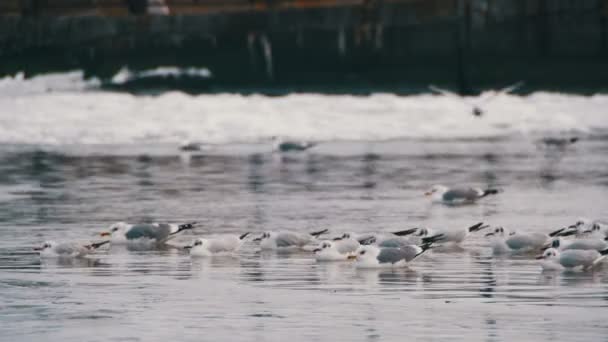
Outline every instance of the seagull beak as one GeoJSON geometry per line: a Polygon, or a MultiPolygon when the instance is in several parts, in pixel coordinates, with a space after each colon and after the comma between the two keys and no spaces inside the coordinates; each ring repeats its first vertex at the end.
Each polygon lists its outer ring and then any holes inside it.
{"type": "Polygon", "coordinates": [[[256,238],[253,239],[254,242],[258,242],[262,240],[262,238],[260,237],[256,238]]]}
{"type": "Polygon", "coordinates": [[[545,250],[551,247],[551,244],[546,244],[542,246],[541,249],[542,250],[544,251],[545,250]]]}
{"type": "Polygon", "coordinates": [[[355,255],[349,255],[347,258],[347,260],[356,260],[357,258],[357,256],[355,255]]]}
{"type": "Polygon", "coordinates": [[[426,196],[431,196],[432,194],[432,192],[430,191],[428,191],[423,194],[426,196]]]}
{"type": "Polygon", "coordinates": [[[41,247],[34,247],[33,250],[36,251],[41,251],[44,249],[41,247]]]}
{"type": "Polygon", "coordinates": [[[321,251],[323,249],[319,248],[317,248],[313,250],[313,253],[317,253],[321,251]]]}
{"type": "Polygon", "coordinates": [[[492,232],[490,233],[485,234],[485,237],[493,236],[495,234],[492,232]]]}
{"type": "Polygon", "coordinates": [[[182,247],[187,250],[189,250],[193,248],[193,246],[191,246],[187,245],[187,246],[182,247]]]}
{"type": "Polygon", "coordinates": [[[536,259],[544,259],[544,256],[543,255],[540,255],[536,256],[536,259]]]}
{"type": "Polygon", "coordinates": [[[332,240],[334,241],[340,241],[344,238],[341,237],[337,237],[332,240]]]}
{"type": "Polygon", "coordinates": [[[109,232],[102,232],[101,231],[100,236],[104,237],[107,236],[111,236],[111,233],[109,232]]]}

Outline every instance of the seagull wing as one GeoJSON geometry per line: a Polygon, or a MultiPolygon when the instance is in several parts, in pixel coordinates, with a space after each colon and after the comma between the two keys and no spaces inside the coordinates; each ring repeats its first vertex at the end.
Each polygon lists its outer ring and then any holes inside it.
{"type": "Polygon", "coordinates": [[[400,248],[382,248],[379,253],[377,257],[377,259],[380,264],[385,263],[389,263],[394,264],[402,260],[406,259],[406,253],[400,248]]]}
{"type": "Polygon", "coordinates": [[[521,81],[507,87],[501,89],[492,93],[479,101],[479,104],[483,104],[487,103],[495,98],[500,95],[507,94],[512,92],[523,86],[525,82],[521,81]]]}

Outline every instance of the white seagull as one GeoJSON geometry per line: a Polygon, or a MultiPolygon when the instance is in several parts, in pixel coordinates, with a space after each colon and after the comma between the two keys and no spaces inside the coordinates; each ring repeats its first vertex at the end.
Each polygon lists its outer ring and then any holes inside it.
{"type": "Polygon", "coordinates": [[[260,241],[260,248],[263,250],[292,249],[297,248],[301,248],[311,244],[315,241],[317,237],[328,232],[328,229],[307,234],[289,231],[273,232],[266,232],[252,241],[260,241]]]}
{"type": "Polygon", "coordinates": [[[586,238],[570,240],[565,240],[558,236],[549,244],[545,245],[546,248],[552,248],[557,249],[561,251],[568,250],[591,250],[602,251],[608,249],[608,242],[604,240],[600,239],[590,238],[586,238]]]}
{"type": "Polygon", "coordinates": [[[98,248],[110,242],[108,241],[104,241],[96,243],[87,244],[83,244],[72,242],[57,243],[53,241],[47,241],[40,247],[35,247],[34,250],[39,252],[41,258],[80,258],[84,257],[98,248]]]}
{"type": "Polygon", "coordinates": [[[430,248],[431,244],[425,244],[420,246],[414,245],[407,245],[399,248],[391,247],[380,247],[372,245],[362,246],[359,250],[356,256],[356,268],[386,268],[401,267],[410,262],[430,248]]]}
{"type": "Polygon", "coordinates": [[[297,141],[290,141],[284,140],[276,136],[272,137],[273,147],[273,152],[298,152],[305,151],[317,145],[318,144],[313,142],[297,141]]]}
{"type": "Polygon", "coordinates": [[[497,91],[493,91],[486,95],[475,103],[471,103],[464,97],[454,92],[431,85],[430,84],[429,89],[436,93],[455,98],[461,100],[471,107],[471,112],[473,116],[480,117],[486,112],[482,109],[482,105],[490,101],[500,95],[507,94],[512,92],[521,87],[525,82],[521,81],[514,84],[504,88],[500,89],[497,91]]]}
{"type": "Polygon", "coordinates": [[[493,236],[494,240],[492,244],[492,247],[494,254],[526,252],[541,250],[557,236],[565,230],[565,228],[557,230],[548,234],[537,232],[524,233],[514,232],[506,233],[504,227],[496,227],[493,232],[486,234],[486,236],[493,236]]]}
{"type": "Polygon", "coordinates": [[[443,185],[435,185],[424,194],[427,196],[431,196],[433,202],[455,205],[456,204],[469,204],[474,202],[489,195],[499,194],[499,190],[495,189],[484,189],[472,187],[461,187],[449,188],[443,185]]]}
{"type": "Polygon", "coordinates": [[[99,235],[104,236],[110,236],[110,240],[112,244],[151,244],[162,245],[177,234],[185,230],[193,229],[196,223],[195,222],[183,224],[153,223],[130,224],[123,222],[119,222],[110,226],[109,231],[103,232],[99,235]]]}
{"type": "Polygon", "coordinates": [[[187,246],[184,248],[189,249],[189,253],[191,257],[207,257],[222,254],[229,254],[238,251],[244,242],[243,240],[249,235],[249,233],[245,233],[239,236],[237,235],[222,235],[211,238],[199,238],[195,239],[191,246],[187,246]]]}
{"type": "Polygon", "coordinates": [[[600,252],[593,250],[576,250],[574,249],[561,252],[554,248],[549,248],[541,255],[537,256],[537,259],[543,259],[544,261],[540,266],[545,270],[551,270],[569,268],[578,268],[587,269],[591,268],[604,259],[608,253],[608,249],[600,252]]]}

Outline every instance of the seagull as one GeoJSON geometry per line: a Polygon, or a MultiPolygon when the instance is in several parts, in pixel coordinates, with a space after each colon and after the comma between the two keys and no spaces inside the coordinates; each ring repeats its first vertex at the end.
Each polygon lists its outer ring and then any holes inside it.
{"type": "Polygon", "coordinates": [[[538,232],[524,233],[511,232],[505,238],[505,229],[502,227],[497,227],[493,232],[486,234],[486,237],[491,236],[495,236],[492,246],[494,254],[501,254],[507,252],[527,252],[542,249],[546,244],[551,243],[552,239],[565,231],[565,228],[557,230],[548,234],[538,232]]]}
{"type": "Polygon", "coordinates": [[[597,235],[607,239],[608,235],[608,224],[605,223],[598,220],[592,220],[585,218],[581,218],[574,224],[569,226],[568,229],[574,231],[575,235],[578,237],[593,235],[597,235]]]}
{"type": "Polygon", "coordinates": [[[200,238],[195,239],[191,246],[187,246],[184,248],[189,249],[190,257],[207,257],[219,254],[224,254],[236,252],[240,248],[243,243],[243,241],[250,233],[245,233],[239,236],[235,235],[223,235],[208,239],[200,238]]]}
{"type": "Polygon", "coordinates": [[[421,238],[421,242],[425,243],[434,236],[439,234],[443,237],[436,242],[461,244],[469,234],[469,233],[473,233],[489,227],[489,225],[484,225],[483,221],[464,229],[451,229],[433,230],[426,228],[422,228],[414,235],[421,238]],[[434,235],[429,238],[428,235],[434,235]]]}
{"type": "Polygon", "coordinates": [[[561,149],[563,149],[567,147],[568,146],[575,144],[576,142],[580,140],[580,138],[578,137],[561,138],[553,137],[547,137],[542,139],[537,142],[537,146],[542,147],[561,149]]]}
{"type": "Polygon", "coordinates": [[[356,258],[356,268],[386,268],[401,267],[412,261],[431,247],[432,242],[420,245],[408,245],[400,247],[380,247],[372,245],[362,246],[357,253],[356,258]]]}
{"type": "Polygon", "coordinates": [[[433,202],[448,204],[458,204],[473,203],[479,199],[489,195],[498,194],[500,190],[494,189],[483,189],[471,187],[463,187],[451,188],[441,185],[434,185],[430,190],[425,193],[426,196],[431,196],[433,202]]]}
{"type": "Polygon", "coordinates": [[[110,236],[110,240],[112,244],[148,244],[152,243],[158,245],[162,245],[177,234],[185,230],[194,229],[196,222],[187,223],[178,225],[165,223],[150,223],[130,224],[123,222],[118,222],[110,226],[109,231],[100,233],[101,236],[110,236]]]}
{"type": "Polygon", "coordinates": [[[261,250],[273,250],[291,248],[301,248],[312,243],[317,237],[328,232],[328,230],[326,229],[321,231],[306,234],[288,231],[274,232],[265,232],[259,237],[254,239],[253,241],[259,241],[261,250]]]}
{"type": "Polygon", "coordinates": [[[358,249],[353,250],[347,249],[342,251],[337,244],[333,241],[326,240],[321,243],[318,248],[314,249],[315,258],[317,262],[330,261],[345,261],[350,259],[358,249]]]}
{"type": "Polygon", "coordinates": [[[497,96],[510,93],[521,87],[525,82],[521,81],[514,84],[496,91],[494,91],[487,96],[479,100],[480,101],[476,104],[468,102],[464,97],[454,92],[431,85],[429,87],[430,90],[436,93],[451,97],[456,98],[463,101],[472,107],[472,115],[476,117],[480,117],[486,112],[480,107],[484,104],[497,97],[497,96]]]}
{"type": "Polygon", "coordinates": [[[547,244],[544,246],[546,249],[551,248],[557,249],[561,251],[570,250],[591,250],[602,251],[608,249],[608,241],[600,239],[588,238],[569,240],[564,240],[560,237],[565,235],[560,235],[554,239],[551,243],[547,244]]]}
{"type": "Polygon", "coordinates": [[[273,145],[273,152],[299,152],[307,150],[317,145],[317,143],[311,142],[294,141],[290,141],[284,140],[276,136],[272,137],[273,145]]]}
{"type": "Polygon", "coordinates": [[[184,141],[179,145],[179,149],[180,151],[189,152],[194,152],[203,150],[204,146],[204,144],[200,142],[188,141],[184,141]]]}
{"type": "Polygon", "coordinates": [[[82,244],[74,242],[57,243],[53,241],[47,241],[40,247],[34,248],[34,250],[39,252],[41,258],[82,258],[102,246],[110,242],[109,240],[100,242],[88,244],[82,244]]]}
{"type": "Polygon", "coordinates": [[[608,253],[608,250],[599,251],[593,250],[582,250],[572,249],[561,252],[557,249],[553,248],[549,248],[541,255],[537,256],[537,259],[545,259],[541,266],[544,270],[553,269],[576,268],[589,269],[591,268],[603,260],[608,253]]]}

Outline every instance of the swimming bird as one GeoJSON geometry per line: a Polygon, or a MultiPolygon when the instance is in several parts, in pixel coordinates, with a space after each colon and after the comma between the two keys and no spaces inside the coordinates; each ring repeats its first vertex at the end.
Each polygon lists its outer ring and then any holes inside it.
{"type": "Polygon", "coordinates": [[[83,244],[72,242],[57,243],[53,241],[47,241],[40,247],[33,248],[36,252],[37,250],[42,258],[80,258],[85,256],[102,246],[110,242],[109,240],[100,242],[87,244],[83,244]]]}
{"type": "Polygon", "coordinates": [[[565,227],[548,234],[537,232],[531,232],[527,233],[515,232],[506,233],[504,227],[498,227],[492,232],[485,235],[487,236],[495,236],[494,240],[492,244],[492,247],[494,254],[499,254],[513,252],[527,252],[541,250],[546,244],[551,242],[553,238],[557,236],[565,230],[565,227]]]}
{"type": "Polygon", "coordinates": [[[272,137],[273,145],[273,152],[299,152],[307,150],[317,145],[318,144],[313,142],[297,141],[290,141],[284,140],[276,136],[272,137]]]}
{"type": "Polygon", "coordinates": [[[586,218],[579,218],[575,224],[568,226],[568,230],[572,230],[577,237],[592,236],[596,236],[604,238],[608,238],[608,224],[604,223],[599,220],[593,220],[586,218]]]}
{"type": "Polygon", "coordinates": [[[328,228],[320,231],[306,234],[307,233],[301,233],[289,231],[271,232],[265,232],[259,237],[254,239],[253,241],[259,241],[261,250],[271,250],[293,248],[301,248],[314,242],[316,238],[328,232],[328,228]]]}
{"type": "Polygon", "coordinates": [[[573,145],[581,139],[578,137],[569,137],[565,138],[553,137],[547,137],[542,139],[537,142],[537,146],[542,147],[560,149],[564,149],[568,146],[573,145]]]}
{"type": "Polygon", "coordinates": [[[498,96],[510,93],[521,87],[525,82],[521,81],[509,86],[490,93],[484,97],[477,101],[477,103],[473,103],[469,102],[466,98],[454,92],[434,86],[435,85],[429,85],[429,89],[436,93],[440,94],[461,100],[471,107],[471,111],[472,115],[476,117],[480,117],[485,114],[485,110],[481,107],[498,96]]]}
{"type": "Polygon", "coordinates": [[[373,245],[362,246],[356,254],[356,268],[384,268],[401,267],[412,261],[431,247],[431,243],[419,245],[408,245],[400,247],[380,247],[373,245]]]}
{"type": "Polygon", "coordinates": [[[325,261],[345,261],[349,259],[356,252],[358,248],[354,250],[346,249],[340,249],[337,244],[333,241],[326,240],[321,242],[318,248],[314,249],[313,252],[315,256],[316,261],[320,262],[325,261]]]}
{"type": "Polygon", "coordinates": [[[551,269],[576,268],[588,269],[594,266],[603,260],[608,253],[608,250],[599,251],[593,250],[579,250],[575,249],[567,250],[561,252],[557,249],[553,248],[549,248],[541,255],[537,256],[537,259],[542,259],[545,261],[541,265],[542,268],[546,270],[551,269]]]}
{"type": "Polygon", "coordinates": [[[187,246],[184,248],[189,249],[190,257],[206,257],[221,254],[226,254],[236,252],[242,245],[245,239],[250,233],[245,233],[239,236],[237,235],[222,235],[211,238],[196,238],[191,246],[187,246]]]}
{"type": "Polygon", "coordinates": [[[151,244],[162,245],[177,234],[183,231],[195,228],[196,222],[182,224],[154,223],[129,224],[124,222],[118,222],[110,226],[109,231],[100,233],[101,236],[110,236],[110,240],[112,244],[142,244],[147,245],[151,244]]]}
{"type": "Polygon", "coordinates": [[[570,240],[565,240],[558,236],[550,243],[545,245],[544,248],[552,248],[557,249],[562,251],[574,249],[575,250],[591,250],[602,251],[608,249],[608,241],[601,239],[590,238],[586,238],[570,240]]]}
{"type": "Polygon", "coordinates": [[[483,189],[472,187],[461,187],[451,188],[441,185],[434,185],[430,190],[425,193],[426,196],[431,196],[433,202],[448,204],[460,204],[473,203],[479,199],[483,198],[489,195],[498,194],[500,190],[496,189],[483,189]]]}
{"type": "Polygon", "coordinates": [[[420,237],[421,237],[421,242],[424,243],[428,242],[428,239],[433,239],[433,237],[439,234],[443,237],[436,242],[461,244],[469,234],[485,229],[489,227],[489,225],[484,225],[483,221],[478,223],[467,228],[461,229],[449,229],[433,230],[426,228],[422,228],[414,235],[420,237]],[[432,235],[431,238],[427,236],[432,235]]]}

